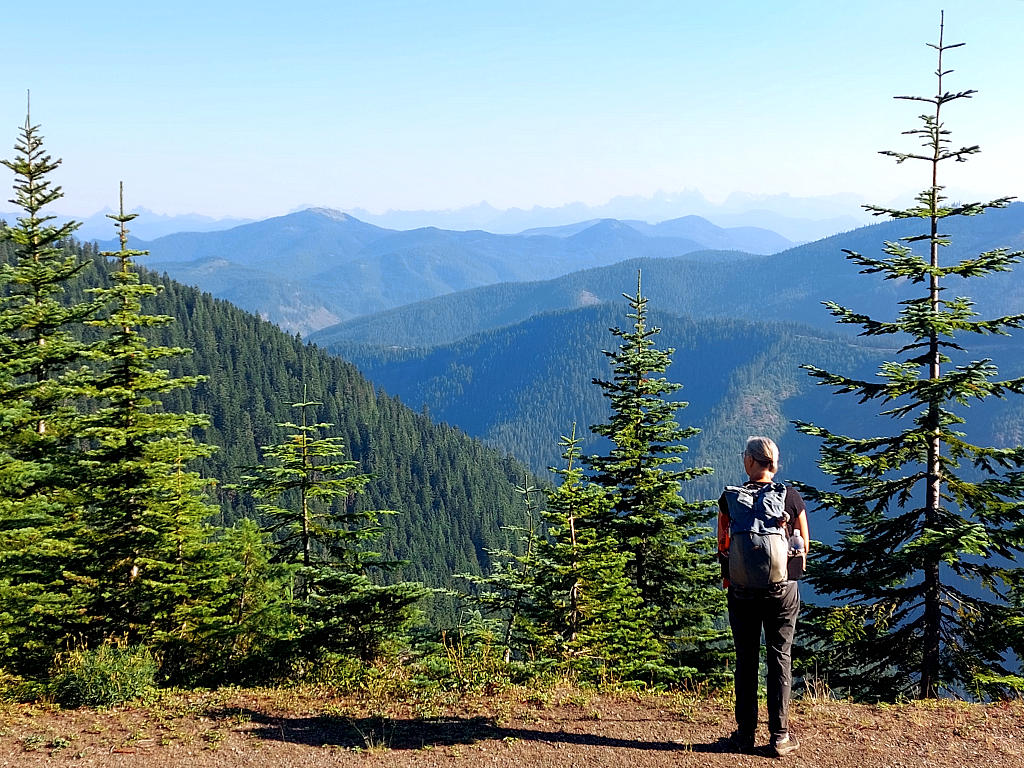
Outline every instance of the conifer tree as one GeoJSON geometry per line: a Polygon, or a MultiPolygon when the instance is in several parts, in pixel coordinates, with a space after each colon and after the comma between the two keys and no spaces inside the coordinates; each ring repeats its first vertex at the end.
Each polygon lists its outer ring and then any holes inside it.
{"type": "Polygon", "coordinates": [[[622,341],[616,351],[604,351],[612,364],[612,380],[593,379],[609,401],[611,412],[608,422],[590,428],[611,443],[608,454],[587,457],[586,462],[593,471],[593,482],[606,488],[614,502],[611,511],[595,522],[603,533],[613,534],[629,557],[629,572],[649,614],[653,617],[652,629],[668,645],[676,663],[692,674],[711,674],[721,665],[716,648],[725,634],[713,624],[724,612],[724,596],[719,586],[719,570],[714,561],[715,544],[707,522],[711,515],[708,501],[687,501],[682,494],[682,484],[713,471],[707,467],[683,468],[680,455],[688,450],[681,442],[699,433],[695,427],[680,427],[674,418],[687,403],[667,399],[683,386],[658,375],[667,372],[674,349],[658,350],[654,339],[661,330],[647,323],[647,297],[643,296],[639,271],[636,296],[623,295],[630,302],[632,329],[611,328],[611,333],[622,341]]]}
{"type": "Polygon", "coordinates": [[[554,471],[562,479],[558,487],[547,491],[547,508],[541,513],[546,526],[546,535],[538,540],[530,614],[545,654],[565,661],[572,668],[592,679],[608,678],[649,679],[662,673],[655,668],[664,663],[665,650],[651,629],[640,595],[627,574],[628,558],[611,535],[596,530],[594,519],[607,514],[613,504],[605,488],[586,481],[580,462],[579,441],[574,423],[570,435],[560,439],[565,466],[554,471]]]}
{"type": "Polygon", "coordinates": [[[295,623],[286,599],[294,576],[295,566],[273,562],[274,548],[269,535],[252,519],[242,518],[233,526],[221,531],[204,561],[197,564],[204,574],[204,599],[184,608],[185,619],[193,626],[191,633],[180,641],[168,644],[174,651],[174,666],[168,673],[172,679],[214,685],[229,681],[265,681],[273,676],[287,660],[276,658],[278,649],[295,631],[295,623]]]}
{"type": "Polygon", "coordinates": [[[89,606],[91,625],[84,635],[93,641],[117,636],[131,642],[150,642],[171,636],[182,640],[192,630],[186,611],[201,597],[203,569],[194,567],[204,558],[209,533],[203,525],[213,510],[202,497],[207,482],[185,468],[189,462],[212,453],[212,447],[195,442],[192,431],[207,424],[205,416],[161,411],[161,395],[197,384],[199,377],[173,377],[157,366],[160,361],[188,353],[185,349],[151,344],[144,334],[148,328],[173,322],[170,316],[144,314],[141,302],[159,291],[155,286],[140,282],[134,259],[147,253],[127,248],[127,225],[137,214],[125,214],[122,189],[120,212],[109,216],[118,228],[121,250],[101,254],[115,263],[110,287],[93,291],[107,309],[102,317],[87,322],[106,334],[89,351],[95,371],[83,392],[98,406],[81,420],[80,436],[85,446],[78,461],[80,496],[85,508],[88,559],[83,571],[84,582],[92,597],[89,606]]]}
{"type": "Polygon", "coordinates": [[[527,475],[522,486],[515,486],[524,501],[525,525],[507,526],[506,533],[516,538],[515,546],[510,540],[503,549],[490,548],[486,549],[490,562],[488,572],[482,575],[464,573],[456,575],[477,587],[472,593],[461,595],[477,606],[481,612],[475,619],[482,624],[478,629],[499,633],[504,662],[509,662],[514,654],[522,656],[539,643],[538,629],[531,603],[537,591],[537,545],[541,535],[538,503],[534,500],[540,492],[527,475]]]}
{"type": "Polygon", "coordinates": [[[0,266],[0,281],[3,287],[0,341],[4,375],[9,378],[3,394],[5,404],[20,401],[30,403],[29,411],[21,413],[18,426],[31,422],[38,436],[46,436],[48,422],[68,413],[71,395],[69,372],[82,361],[84,346],[71,330],[95,312],[95,301],[70,305],[63,300],[66,284],[90,264],[65,246],[80,224],[72,221],[56,226],[55,217],[42,210],[63,196],[62,190],[47,178],[62,162],[46,153],[39,130],[28,114],[19,139],[15,146],[15,159],[0,161],[15,174],[15,196],[10,200],[24,212],[14,227],[4,227],[3,237],[15,245],[15,263],[0,266]]]}
{"type": "Polygon", "coordinates": [[[239,487],[266,501],[257,507],[271,521],[267,530],[275,537],[276,561],[296,565],[293,608],[299,623],[295,653],[312,658],[324,652],[353,654],[363,658],[375,658],[412,618],[414,606],[424,594],[421,586],[410,583],[378,585],[371,580],[368,572],[396,566],[365,546],[382,533],[379,517],[390,512],[359,510],[354,500],[372,478],[367,474],[354,474],[359,463],[344,459],[343,438],[320,435],[331,423],[309,423],[309,411],[322,403],[304,400],[293,405],[300,413],[300,422],[278,424],[291,432],[286,442],[264,448],[264,456],[273,463],[249,468],[239,487]]]}
{"type": "Polygon", "coordinates": [[[2,652],[18,671],[31,674],[44,671],[53,655],[74,630],[73,621],[81,609],[79,585],[67,576],[67,564],[79,558],[77,509],[67,496],[75,484],[71,469],[77,431],[77,398],[85,348],[73,330],[96,311],[96,302],[67,302],[64,291],[88,265],[68,244],[77,222],[58,225],[44,209],[63,195],[48,177],[61,164],[46,152],[38,126],[32,124],[29,113],[16,144],[14,159],[0,161],[15,174],[13,203],[23,212],[14,224],[0,230],[11,257],[0,266],[0,607],[0,631],[4,638],[2,652]]]}
{"type": "Polygon", "coordinates": [[[825,304],[839,323],[861,326],[861,335],[894,338],[901,343],[897,359],[881,364],[876,381],[861,380],[805,365],[818,383],[858,397],[860,403],[880,403],[880,414],[894,421],[892,433],[867,437],[841,435],[814,424],[798,422],[800,431],[821,438],[819,466],[832,477],[835,490],[808,489],[808,494],[842,522],[839,545],[820,547],[810,579],[819,593],[830,595],[835,605],[818,609],[814,624],[832,686],[862,697],[937,696],[943,691],[995,695],[1024,689],[1024,679],[1005,662],[1008,649],[1020,646],[1021,609],[1013,594],[1024,573],[1015,562],[1024,548],[1024,449],[974,446],[965,435],[963,409],[972,401],[1024,392],[1024,379],[999,380],[995,365],[988,359],[970,361],[960,341],[966,334],[1003,334],[1024,325],[1024,314],[979,320],[970,298],[948,295],[949,283],[1007,270],[1024,255],[1001,248],[972,256],[942,256],[952,239],[941,231],[945,219],[974,215],[1009,204],[1009,197],[982,203],[949,202],[939,181],[939,170],[979,152],[978,146],[954,146],[944,120],[946,105],[970,98],[975,91],[947,91],[945,53],[963,44],[946,44],[940,23],[937,57],[935,96],[897,96],[927,106],[919,127],[905,132],[920,139],[923,151],[882,152],[899,162],[923,162],[929,170],[930,183],[907,209],[865,206],[871,213],[920,223],[920,230],[896,242],[885,242],[879,258],[846,251],[846,257],[866,274],[903,282],[907,289],[920,289],[901,301],[896,320],[877,320],[831,302],[825,304]]]}
{"type": "Polygon", "coordinates": [[[293,568],[272,564],[273,551],[272,542],[253,520],[243,519],[226,531],[220,543],[224,557],[216,559],[227,565],[221,574],[225,580],[225,587],[221,593],[227,601],[226,609],[218,614],[226,619],[226,633],[231,638],[230,656],[244,656],[262,641],[282,636],[287,632],[281,628],[286,624],[280,606],[284,605],[282,585],[292,578],[293,568]]]}

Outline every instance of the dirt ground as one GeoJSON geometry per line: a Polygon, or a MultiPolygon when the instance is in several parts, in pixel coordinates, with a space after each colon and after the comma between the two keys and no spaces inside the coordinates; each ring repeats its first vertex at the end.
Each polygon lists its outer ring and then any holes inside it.
{"type": "Polygon", "coordinates": [[[148,707],[67,711],[39,705],[7,705],[0,715],[0,766],[68,765],[155,768],[174,766],[282,766],[358,766],[367,768],[520,766],[611,766],[629,768],[644,766],[751,766],[777,764],[847,768],[972,767],[1024,768],[1024,702],[975,705],[951,701],[871,706],[828,700],[795,702],[791,727],[802,743],[799,751],[780,760],[770,755],[763,725],[755,754],[733,754],[724,738],[732,729],[730,703],[682,695],[599,695],[568,688],[542,693],[505,692],[486,697],[445,695],[400,702],[328,695],[317,691],[237,690],[195,694],[166,694],[148,707]]]}

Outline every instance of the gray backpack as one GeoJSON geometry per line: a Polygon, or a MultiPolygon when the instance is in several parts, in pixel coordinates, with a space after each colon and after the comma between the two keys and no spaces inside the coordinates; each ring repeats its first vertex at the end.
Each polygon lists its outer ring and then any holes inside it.
{"type": "Polygon", "coordinates": [[[788,533],[786,525],[788,516],[785,510],[786,485],[770,483],[756,488],[741,486],[727,486],[724,493],[727,502],[730,521],[729,583],[742,588],[765,589],[788,579],[788,533]]]}

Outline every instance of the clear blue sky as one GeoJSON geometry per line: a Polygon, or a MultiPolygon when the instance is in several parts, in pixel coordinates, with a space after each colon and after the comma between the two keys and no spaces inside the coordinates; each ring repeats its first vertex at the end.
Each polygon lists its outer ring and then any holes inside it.
{"type": "Polygon", "coordinates": [[[913,146],[898,132],[913,127],[919,107],[890,99],[894,94],[934,92],[932,42],[937,34],[940,7],[946,10],[947,39],[968,44],[952,54],[950,87],[979,89],[974,101],[953,106],[946,119],[959,142],[980,144],[985,152],[947,177],[951,189],[983,196],[1024,193],[1024,44],[1024,1],[1020,0],[719,2],[410,1],[310,2],[46,2],[7,8],[0,66],[0,149],[7,158],[24,117],[25,89],[32,89],[32,119],[41,125],[51,153],[62,158],[63,211],[83,216],[115,202],[118,179],[126,182],[128,202],[160,212],[261,217],[283,213],[301,204],[379,210],[459,207],[485,200],[498,207],[604,202],[614,196],[696,188],[714,200],[734,191],[811,195],[850,192],[881,202],[924,185],[923,171],[879,158],[876,150],[913,146]]]}

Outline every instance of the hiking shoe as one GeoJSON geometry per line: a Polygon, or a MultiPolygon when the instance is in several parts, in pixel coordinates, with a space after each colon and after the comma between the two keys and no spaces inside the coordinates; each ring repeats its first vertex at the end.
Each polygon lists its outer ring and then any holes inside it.
{"type": "Polygon", "coordinates": [[[782,757],[792,753],[799,749],[799,743],[795,736],[787,732],[785,735],[772,739],[771,746],[777,756],[782,757]]]}
{"type": "Polygon", "coordinates": [[[748,753],[753,751],[755,743],[753,734],[745,734],[737,730],[730,735],[729,740],[732,747],[736,752],[743,753],[748,753]]]}

